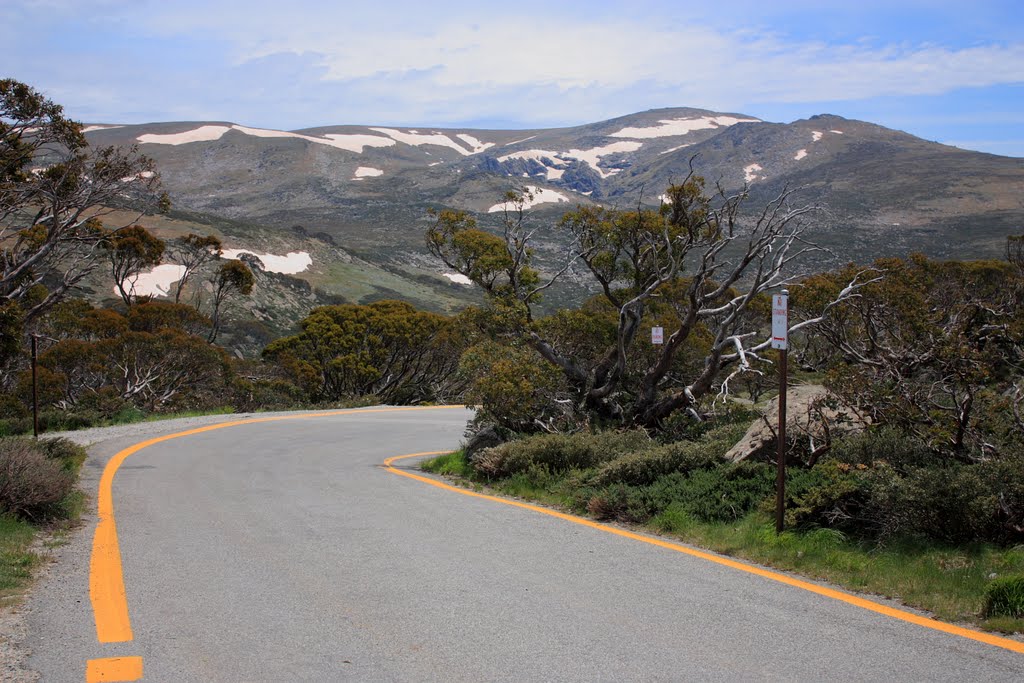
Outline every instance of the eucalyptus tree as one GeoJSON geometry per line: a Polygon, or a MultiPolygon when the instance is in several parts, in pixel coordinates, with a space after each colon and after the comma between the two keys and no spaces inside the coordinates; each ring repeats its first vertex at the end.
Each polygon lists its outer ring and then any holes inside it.
{"type": "MultiPolygon", "coordinates": [[[[698,403],[711,393],[728,389],[728,377],[751,370],[752,364],[771,345],[765,327],[767,316],[751,314],[759,305],[764,310],[768,292],[794,284],[803,274],[792,271],[795,261],[822,249],[804,238],[809,219],[820,209],[811,205],[792,205],[793,193],[787,189],[751,214],[745,210],[749,198],[746,190],[730,194],[719,187],[712,196],[705,192],[705,181],[691,172],[681,183],[669,187],[658,211],[639,206],[631,211],[583,205],[564,215],[556,227],[570,238],[566,261],[552,274],[543,278],[533,262],[536,229],[527,227],[523,212],[531,197],[526,193],[509,193],[499,235],[485,231],[465,212],[447,210],[432,212],[434,220],[427,233],[427,247],[446,265],[481,287],[495,305],[518,312],[518,324],[507,329],[510,335],[564,373],[576,411],[620,423],[657,427],[670,415],[683,409],[698,418],[698,403]],[[545,325],[535,320],[534,308],[542,292],[564,275],[575,261],[581,263],[599,292],[602,304],[615,312],[614,331],[602,353],[584,359],[563,350],[564,346],[545,334],[545,325]],[[673,311],[663,344],[652,351],[638,349],[642,322],[654,304],[673,311]],[[684,377],[677,376],[680,351],[700,342],[703,360],[684,377]],[[642,352],[650,359],[639,373],[627,372],[631,360],[642,352]]],[[[815,324],[827,308],[852,295],[863,282],[857,275],[817,315],[793,324],[793,331],[815,324]]]]}

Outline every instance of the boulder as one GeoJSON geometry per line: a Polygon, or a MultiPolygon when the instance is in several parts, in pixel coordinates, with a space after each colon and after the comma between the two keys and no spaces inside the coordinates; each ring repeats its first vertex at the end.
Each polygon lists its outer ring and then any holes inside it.
{"type": "Polygon", "coordinates": [[[464,449],[466,458],[468,462],[472,463],[475,456],[482,450],[503,444],[506,440],[495,426],[491,425],[487,425],[473,434],[468,440],[464,449]]]}
{"type": "MultiPolygon", "coordinates": [[[[809,384],[787,387],[787,441],[794,437],[809,436],[819,440],[824,438],[825,428],[823,422],[827,423],[833,438],[840,434],[863,431],[867,424],[860,417],[828,400],[832,396],[824,386],[809,384]]],[[[775,444],[779,413],[778,400],[772,399],[760,418],[753,422],[742,439],[725,454],[726,459],[733,462],[739,462],[763,452],[765,448],[775,444]]]]}

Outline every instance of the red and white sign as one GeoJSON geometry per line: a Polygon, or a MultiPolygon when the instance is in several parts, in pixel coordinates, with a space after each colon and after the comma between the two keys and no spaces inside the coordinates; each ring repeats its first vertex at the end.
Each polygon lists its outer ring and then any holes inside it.
{"type": "Polygon", "coordinates": [[[772,295],[772,308],[771,347],[778,349],[788,349],[788,293],[772,295]]]}
{"type": "Polygon", "coordinates": [[[660,345],[664,343],[663,327],[657,326],[659,327],[652,327],[652,331],[651,338],[652,344],[660,345]]]}

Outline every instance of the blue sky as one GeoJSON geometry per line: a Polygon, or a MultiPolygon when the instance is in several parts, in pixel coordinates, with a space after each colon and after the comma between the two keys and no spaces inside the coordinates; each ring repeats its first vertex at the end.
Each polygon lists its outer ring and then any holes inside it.
{"type": "Polygon", "coordinates": [[[930,1],[771,1],[574,0],[363,2],[167,0],[1,0],[0,37],[5,49],[0,75],[28,82],[62,105],[71,117],[94,124],[186,120],[220,120],[283,130],[338,124],[520,128],[575,125],[658,107],[692,106],[786,122],[825,112],[866,120],[936,141],[994,153],[1024,157],[1024,3],[1020,0],[930,1]]]}

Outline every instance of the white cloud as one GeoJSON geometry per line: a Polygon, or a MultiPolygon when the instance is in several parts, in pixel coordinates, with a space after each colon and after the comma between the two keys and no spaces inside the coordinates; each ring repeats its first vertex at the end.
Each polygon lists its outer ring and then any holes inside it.
{"type": "Polygon", "coordinates": [[[167,10],[151,14],[152,29],[165,32],[203,30],[227,41],[238,64],[283,53],[313,55],[325,69],[323,80],[347,82],[403,73],[419,83],[409,95],[436,99],[448,90],[476,88],[482,96],[503,88],[551,86],[564,92],[576,88],[624,89],[644,81],[677,89],[679,101],[724,107],[750,101],[786,102],[863,99],[882,95],[937,94],[955,88],[1021,81],[1024,70],[1024,43],[981,45],[961,49],[932,44],[873,45],[854,41],[832,45],[813,41],[796,42],[771,33],[716,29],[709,25],[659,26],[647,21],[604,21],[578,16],[574,22],[536,22],[532,17],[477,9],[472,26],[432,7],[429,12],[415,12],[406,22],[381,26],[382,17],[370,13],[351,17],[350,6],[319,7],[317,12],[298,12],[289,4],[239,12],[222,2],[215,11],[196,13],[167,10]],[[338,25],[346,26],[344,40],[339,40],[338,25]]]}
{"type": "MultiPolygon", "coordinates": [[[[727,12],[703,2],[635,0],[629,4],[521,0],[512,12],[502,5],[455,0],[440,5],[404,0],[381,3],[272,2],[268,0],[157,3],[122,0],[5,0],[0,3],[0,30],[8,72],[44,90],[73,116],[93,123],[187,120],[228,121],[280,129],[358,122],[404,130],[408,125],[458,127],[467,121],[501,121],[524,127],[576,124],[655,107],[691,106],[764,116],[762,107],[802,105],[844,114],[838,103],[942,94],[1024,82],[1024,45],[1012,10],[944,1],[909,0],[931,20],[898,28],[888,18],[908,11],[877,0],[841,6],[807,0],[779,3],[733,0],[727,12]],[[85,37],[96,31],[109,48],[99,52],[85,37]],[[24,25],[47,25],[46,33],[20,31],[24,25]]],[[[979,128],[928,137],[984,138],[991,134],[979,128]]],[[[860,117],[892,125],[892,109],[875,116],[862,106],[860,117]]]]}

